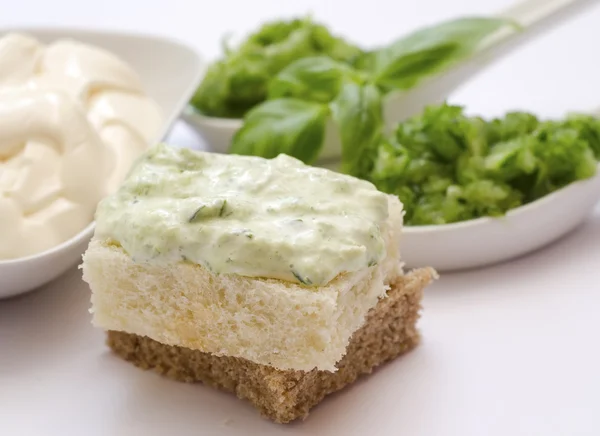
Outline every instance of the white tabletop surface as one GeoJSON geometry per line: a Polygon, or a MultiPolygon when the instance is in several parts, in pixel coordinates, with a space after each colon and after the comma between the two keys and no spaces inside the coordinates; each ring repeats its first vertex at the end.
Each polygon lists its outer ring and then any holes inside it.
{"type": "MultiPolygon", "coordinates": [[[[525,258],[491,268],[446,275],[426,292],[421,328],[424,340],[420,347],[315,408],[306,422],[283,427],[262,420],[253,409],[232,396],[197,385],[180,384],[137,369],[110,354],[103,343],[103,333],[90,327],[89,291],[76,268],[47,287],[22,297],[0,302],[0,435],[111,435],[303,435],[517,436],[600,435],[600,268],[600,207],[584,226],[557,243],[525,258]]],[[[443,0],[395,1],[299,0],[137,1],[18,0],[1,9],[0,27],[47,25],[131,29],[178,37],[210,57],[217,55],[220,35],[231,30],[243,33],[268,18],[310,11],[342,34],[368,45],[379,44],[418,26],[455,15],[494,12],[510,4],[510,0],[443,0]]],[[[549,116],[600,106],[600,62],[597,42],[600,38],[600,4],[498,62],[450,98],[454,102],[467,104],[470,111],[492,116],[508,109],[527,109],[549,116]]],[[[203,145],[191,128],[179,123],[169,141],[186,147],[203,145]]]]}

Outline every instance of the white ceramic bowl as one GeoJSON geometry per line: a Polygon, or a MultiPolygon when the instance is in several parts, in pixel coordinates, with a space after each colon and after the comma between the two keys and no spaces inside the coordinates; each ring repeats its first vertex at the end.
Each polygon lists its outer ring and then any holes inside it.
{"type": "Polygon", "coordinates": [[[600,173],[593,178],[575,183],[533,202],[510,211],[506,216],[497,218],[483,218],[445,225],[404,227],[401,243],[402,256],[408,267],[431,266],[441,272],[479,267],[496,263],[520,256],[542,247],[558,239],[574,229],[588,218],[600,198],[600,173]]]}
{"type": "MultiPolygon", "coordinates": [[[[139,74],[148,95],[157,101],[165,116],[164,123],[155,141],[163,139],[190,99],[201,78],[204,63],[196,52],[182,43],[168,39],[155,36],[136,34],[56,28],[12,28],[0,30],[0,35],[10,32],[21,32],[30,34],[43,42],[48,43],[60,38],[71,38],[106,49],[114,53],[126,62],[139,74]]],[[[16,295],[36,288],[54,279],[80,260],[94,229],[94,224],[90,223],[86,228],[69,240],[47,251],[28,257],[5,261],[0,260],[0,298],[16,295]]]]}

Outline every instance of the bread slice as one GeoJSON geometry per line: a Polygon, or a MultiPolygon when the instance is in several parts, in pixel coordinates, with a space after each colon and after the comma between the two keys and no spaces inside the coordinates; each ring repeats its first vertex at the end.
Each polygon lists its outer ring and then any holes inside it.
{"type": "Polygon", "coordinates": [[[398,246],[402,223],[402,206],[396,196],[389,196],[389,217],[381,229],[386,245],[386,258],[378,264],[356,272],[341,274],[325,286],[311,287],[275,279],[267,279],[212,273],[200,265],[182,261],[165,264],[135,262],[116,242],[94,238],[84,256],[83,273],[92,290],[93,324],[106,330],[122,331],[150,338],[163,344],[188,348],[219,356],[233,356],[280,369],[309,370],[315,369],[335,371],[337,362],[343,357],[352,334],[363,325],[365,317],[402,273],[398,246]]]}
{"type": "Polygon", "coordinates": [[[217,356],[204,352],[183,347],[166,345],[144,336],[124,332],[108,331],[108,345],[121,357],[144,369],[151,369],[174,379],[186,382],[200,382],[235,393],[239,398],[247,400],[265,416],[279,423],[286,423],[307,416],[310,409],[321,401],[325,396],[350,384],[360,375],[369,373],[377,366],[413,348],[418,342],[419,337],[415,325],[418,318],[423,289],[435,277],[432,269],[421,269],[396,278],[387,294],[368,314],[365,324],[354,333],[343,358],[336,366],[338,371],[333,372],[314,369],[309,371],[295,370],[281,370],[242,358],[227,356],[217,356]]]}

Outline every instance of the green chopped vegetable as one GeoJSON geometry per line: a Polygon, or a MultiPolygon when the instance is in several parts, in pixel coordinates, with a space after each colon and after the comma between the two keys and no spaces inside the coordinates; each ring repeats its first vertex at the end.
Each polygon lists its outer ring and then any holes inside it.
{"type": "Polygon", "coordinates": [[[580,138],[586,141],[594,152],[596,159],[600,159],[600,119],[594,117],[589,115],[581,114],[570,114],[564,123],[565,126],[573,129],[580,133],[580,138]]]}
{"type": "Polygon", "coordinates": [[[507,141],[532,132],[538,127],[539,121],[536,116],[525,112],[509,112],[502,118],[498,118],[493,120],[487,124],[487,136],[489,141],[492,142],[507,141]]]}
{"type": "Polygon", "coordinates": [[[322,146],[325,130],[325,124],[329,111],[327,105],[288,98],[270,100],[250,111],[246,117],[243,127],[236,133],[230,152],[234,154],[262,156],[268,158],[272,158],[282,153],[297,157],[305,162],[310,163],[315,160],[322,146]]]}
{"type": "Polygon", "coordinates": [[[446,224],[486,216],[499,216],[511,209],[544,196],[573,182],[591,177],[596,173],[597,157],[594,153],[600,143],[600,121],[592,116],[572,115],[561,121],[539,121],[534,115],[522,112],[509,113],[504,117],[486,121],[478,117],[467,117],[462,107],[444,104],[428,107],[423,113],[400,124],[392,138],[380,143],[369,179],[381,190],[398,195],[405,206],[406,213],[405,220],[408,225],[446,224]]]}
{"type": "Polygon", "coordinates": [[[226,48],[224,58],[211,65],[191,102],[202,114],[218,117],[238,118],[244,116],[253,107],[266,100],[270,81],[280,71],[298,59],[320,55],[325,55],[333,60],[351,64],[363,53],[360,49],[331,34],[325,27],[307,18],[288,21],[272,22],[265,24],[236,49],[226,48]]]}

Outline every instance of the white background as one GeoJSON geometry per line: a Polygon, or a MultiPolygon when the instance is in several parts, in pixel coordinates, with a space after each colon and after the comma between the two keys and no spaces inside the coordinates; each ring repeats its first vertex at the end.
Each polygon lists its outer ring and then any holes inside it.
{"type": "MultiPolygon", "coordinates": [[[[76,268],[50,286],[20,298],[0,302],[0,435],[210,435],[275,434],[304,435],[515,436],[600,435],[600,269],[600,209],[583,227],[552,246],[519,260],[486,269],[446,275],[426,292],[421,328],[424,338],[421,347],[326,401],[313,411],[306,422],[283,427],[262,420],[250,407],[231,396],[197,385],[179,384],[136,369],[108,353],[103,344],[103,334],[89,325],[89,291],[76,268]]],[[[218,54],[220,37],[227,32],[245,33],[267,18],[311,12],[339,33],[367,46],[382,44],[414,28],[456,15],[497,12],[510,4],[510,0],[327,1],[287,0],[154,1],[0,0],[0,27],[51,25],[137,30],[171,36],[187,42],[210,59],[218,54]]],[[[528,109],[545,116],[558,116],[569,110],[589,110],[600,106],[600,4],[494,64],[451,97],[451,101],[468,105],[469,111],[493,116],[509,109],[528,109]]],[[[184,124],[177,125],[169,141],[188,146],[201,145],[196,134],[184,124]]]]}

